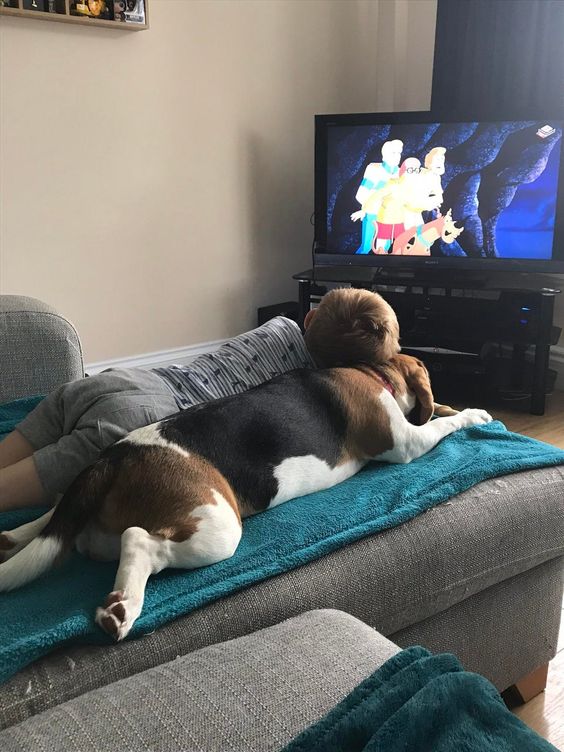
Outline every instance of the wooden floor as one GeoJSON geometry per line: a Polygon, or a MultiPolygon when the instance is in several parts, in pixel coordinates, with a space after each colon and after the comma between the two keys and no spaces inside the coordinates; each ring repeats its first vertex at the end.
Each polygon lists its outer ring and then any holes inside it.
{"type": "Polygon", "coordinates": [[[521,433],[564,449],[564,390],[547,396],[546,411],[544,416],[529,415],[527,402],[506,403],[503,407],[488,407],[489,412],[497,419],[501,420],[511,431],[521,433]]]}
{"type": "MultiPolygon", "coordinates": [[[[539,734],[549,741],[559,750],[564,750],[564,611],[563,609],[557,655],[550,664],[547,687],[545,692],[515,710],[516,715],[539,734]]],[[[564,449],[564,392],[557,392],[547,398],[547,408],[545,416],[533,416],[528,414],[526,404],[511,404],[502,408],[488,408],[492,415],[503,422],[510,430],[521,433],[554,445],[564,449]]]]}

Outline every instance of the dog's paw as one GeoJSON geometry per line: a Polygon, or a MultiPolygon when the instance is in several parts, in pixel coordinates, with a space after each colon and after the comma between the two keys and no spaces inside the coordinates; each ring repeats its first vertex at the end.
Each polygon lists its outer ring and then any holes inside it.
{"type": "Polygon", "coordinates": [[[103,607],[97,607],[95,621],[103,630],[117,641],[121,641],[127,636],[140,612],[140,608],[135,608],[135,606],[126,596],[125,591],[113,591],[107,596],[103,607]]]}
{"type": "Polygon", "coordinates": [[[18,550],[16,542],[12,540],[6,532],[2,532],[0,535],[0,563],[4,562],[13,556],[18,550]]]}
{"type": "Polygon", "coordinates": [[[489,423],[493,420],[492,416],[485,410],[472,408],[468,408],[459,413],[455,418],[460,424],[464,428],[476,425],[483,425],[489,423]]]}

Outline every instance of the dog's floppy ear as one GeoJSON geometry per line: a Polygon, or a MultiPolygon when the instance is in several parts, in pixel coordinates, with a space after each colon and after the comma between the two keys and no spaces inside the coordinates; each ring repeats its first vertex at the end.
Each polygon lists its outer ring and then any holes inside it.
{"type": "Polygon", "coordinates": [[[406,378],[408,388],[413,391],[417,399],[417,403],[412,413],[414,421],[417,425],[423,425],[429,421],[433,415],[434,411],[434,400],[429,377],[427,370],[421,361],[415,360],[416,366],[408,371],[406,378]]]}
{"type": "Polygon", "coordinates": [[[437,417],[448,417],[456,415],[460,412],[450,406],[444,405],[435,402],[434,407],[434,415],[437,417]]]}

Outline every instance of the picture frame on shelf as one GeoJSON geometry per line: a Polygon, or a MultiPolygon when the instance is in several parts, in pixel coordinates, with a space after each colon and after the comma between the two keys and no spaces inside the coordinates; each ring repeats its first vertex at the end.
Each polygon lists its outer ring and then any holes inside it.
{"type": "Polygon", "coordinates": [[[107,20],[113,20],[113,4],[112,0],[71,0],[70,7],[70,14],[74,16],[79,16],[96,19],[107,20]]]}
{"type": "Polygon", "coordinates": [[[145,0],[114,0],[114,17],[116,21],[133,24],[145,24],[145,0]]]}

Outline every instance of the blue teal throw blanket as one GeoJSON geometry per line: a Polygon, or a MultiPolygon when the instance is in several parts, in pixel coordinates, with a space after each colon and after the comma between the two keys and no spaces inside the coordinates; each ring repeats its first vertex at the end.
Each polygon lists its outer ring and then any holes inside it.
{"type": "MultiPolygon", "coordinates": [[[[131,634],[137,636],[150,632],[172,619],[257,582],[302,565],[363,537],[400,524],[485,479],[517,471],[564,463],[564,451],[508,431],[498,422],[453,433],[426,455],[408,465],[391,465],[372,463],[355,476],[333,488],[295,499],[245,521],[241,544],[231,559],[194,571],[167,570],[149,579],[143,611],[131,634]]],[[[0,595],[0,682],[64,642],[106,643],[111,640],[94,624],[94,613],[113,586],[117,564],[95,562],[74,553],[65,565],[18,590],[0,595]]],[[[20,401],[0,408],[0,430],[7,432],[32,404],[20,401]]],[[[0,530],[11,529],[37,516],[45,510],[35,509],[0,514],[0,530]]]]}
{"type": "Polygon", "coordinates": [[[559,752],[554,747],[526,726],[506,708],[496,689],[482,676],[464,671],[458,660],[451,654],[432,655],[422,647],[411,647],[395,655],[356,688],[324,718],[294,739],[282,752],[460,752],[464,750],[480,752],[559,752]]]}
{"type": "Polygon", "coordinates": [[[21,421],[43,398],[42,396],[33,396],[21,399],[5,404],[0,404],[0,440],[13,429],[15,425],[21,421]]]}

